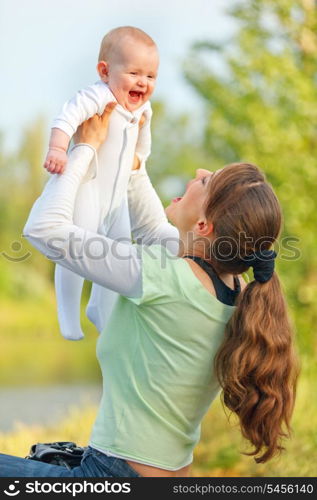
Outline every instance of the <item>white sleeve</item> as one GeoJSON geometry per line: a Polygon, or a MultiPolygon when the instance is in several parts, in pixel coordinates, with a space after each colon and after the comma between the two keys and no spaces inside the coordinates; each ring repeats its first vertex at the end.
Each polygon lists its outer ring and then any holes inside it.
{"type": "Polygon", "coordinates": [[[97,83],[77,92],[74,97],[65,103],[59,116],[53,120],[52,128],[58,128],[64,131],[71,138],[80,124],[97,113],[102,114],[107,103],[114,100],[112,95],[106,86],[97,83]]]}
{"type": "Polygon", "coordinates": [[[179,233],[176,227],[168,222],[163,206],[151,182],[146,170],[144,161],[142,163],[140,169],[132,171],[129,182],[128,189],[128,195],[129,211],[131,223],[131,228],[134,240],[138,243],[142,243],[143,245],[160,244],[166,247],[172,254],[177,255],[179,250],[179,233]]]}
{"type": "Polygon", "coordinates": [[[138,247],[134,245],[117,241],[75,225],[73,219],[74,204],[79,185],[85,176],[95,153],[89,145],[76,145],[70,153],[67,168],[63,175],[52,176],[46,185],[41,195],[34,204],[24,229],[23,234],[36,248],[48,258],[93,282],[129,297],[139,297],[142,292],[142,287],[140,253],[138,247]]]}

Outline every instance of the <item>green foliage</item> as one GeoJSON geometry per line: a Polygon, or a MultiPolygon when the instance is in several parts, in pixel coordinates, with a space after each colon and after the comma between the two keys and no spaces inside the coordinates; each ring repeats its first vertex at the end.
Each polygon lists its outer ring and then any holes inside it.
{"type": "Polygon", "coordinates": [[[265,172],[277,193],[282,205],[284,214],[284,231],[281,238],[295,238],[290,244],[300,250],[300,257],[291,259],[292,252],[284,250],[280,255],[278,266],[296,322],[302,349],[317,352],[315,329],[317,310],[315,298],[317,269],[316,210],[317,167],[315,158],[317,123],[316,92],[317,86],[317,8],[315,2],[308,0],[285,0],[278,2],[271,0],[249,0],[237,2],[229,12],[236,20],[238,29],[231,39],[221,45],[210,42],[200,42],[194,46],[187,62],[185,71],[188,80],[204,100],[206,111],[206,119],[203,146],[210,159],[210,167],[215,168],[234,161],[248,161],[258,164],[265,172]],[[225,66],[219,70],[219,59],[225,66]]]}
{"type": "Polygon", "coordinates": [[[147,169],[153,183],[162,199],[163,203],[168,204],[172,198],[183,194],[186,182],[194,175],[196,169],[201,168],[208,168],[208,159],[201,145],[201,140],[202,124],[197,117],[189,116],[185,114],[175,115],[171,114],[164,103],[157,101],[151,104],[153,108],[152,131],[152,152],[147,165],[147,169]],[[196,117],[198,123],[196,126],[196,117]]]}
{"type": "Polygon", "coordinates": [[[41,295],[45,286],[52,273],[52,264],[32,248],[22,237],[22,231],[32,204],[39,195],[45,180],[44,170],[41,165],[43,157],[44,139],[44,121],[40,116],[23,131],[21,143],[14,153],[0,153],[0,207],[1,211],[0,228],[0,239],[2,250],[0,257],[0,295],[20,299],[32,294],[41,295]]]}

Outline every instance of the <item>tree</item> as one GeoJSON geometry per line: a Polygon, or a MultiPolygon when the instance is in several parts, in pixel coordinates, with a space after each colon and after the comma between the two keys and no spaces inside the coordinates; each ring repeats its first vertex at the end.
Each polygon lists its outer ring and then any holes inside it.
{"type": "Polygon", "coordinates": [[[194,174],[196,168],[208,168],[207,159],[204,152],[201,147],[201,140],[200,135],[203,124],[199,123],[194,130],[192,117],[185,113],[179,114],[172,114],[166,105],[160,101],[155,101],[152,105],[153,109],[152,130],[152,151],[147,164],[147,168],[150,176],[163,202],[169,203],[172,197],[179,196],[183,194],[187,182],[194,174]]]}
{"type": "Polygon", "coordinates": [[[243,0],[239,0],[227,13],[235,18],[238,27],[233,37],[223,44],[216,44],[210,41],[196,43],[185,67],[186,78],[206,102],[206,119],[203,146],[215,168],[229,162],[245,160],[258,164],[265,172],[280,199],[284,214],[284,230],[282,237],[292,237],[299,239],[291,244],[301,251],[298,260],[287,260],[292,253],[281,249],[278,264],[286,288],[291,309],[294,313],[301,347],[308,352],[313,344],[316,355],[317,345],[314,329],[317,319],[316,295],[317,291],[317,256],[316,223],[317,203],[316,196],[317,178],[316,153],[317,119],[316,95],[317,85],[317,9],[315,0],[243,0]],[[219,71],[219,59],[224,65],[224,70],[219,71]]]}

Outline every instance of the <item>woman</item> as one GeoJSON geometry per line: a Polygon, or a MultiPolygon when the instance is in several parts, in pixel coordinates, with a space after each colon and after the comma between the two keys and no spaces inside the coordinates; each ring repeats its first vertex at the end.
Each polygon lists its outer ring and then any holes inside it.
{"type": "Polygon", "coordinates": [[[255,448],[249,455],[258,455],[256,462],[266,462],[282,449],[280,439],[290,433],[290,420],[294,404],[297,371],[291,330],[278,278],[274,270],[275,252],[268,250],[277,238],[281,228],[281,211],[274,192],[257,167],[244,163],[229,165],[213,173],[199,169],[194,180],[190,181],[183,197],[175,199],[166,209],[167,216],[177,229],[169,225],[143,166],[132,175],[129,200],[134,238],[143,238],[143,246],[114,241],[75,226],[72,221],[73,206],[79,185],[86,176],[95,151],[105,139],[111,107],[107,107],[102,117],[95,116],[79,128],[65,175],[50,180],[32,211],[23,233],[39,250],[51,259],[89,279],[121,294],[107,326],[98,341],[97,354],[104,378],[104,392],[89,445],[80,466],[70,471],[64,468],[0,454],[0,474],[4,476],[68,476],[81,477],[188,476],[195,446],[199,440],[201,420],[221,387],[225,405],[239,417],[242,434],[255,448]],[[251,265],[255,280],[246,285],[241,276],[251,265]],[[166,248],[175,246],[175,236],[179,237],[178,257],[166,248]],[[162,244],[147,246],[154,239],[162,244]]]}

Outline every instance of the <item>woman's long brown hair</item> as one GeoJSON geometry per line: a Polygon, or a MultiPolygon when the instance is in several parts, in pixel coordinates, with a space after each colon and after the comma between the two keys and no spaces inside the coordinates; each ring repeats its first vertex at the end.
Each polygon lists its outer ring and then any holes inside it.
{"type": "MultiPolygon", "coordinates": [[[[291,431],[290,422],[294,405],[299,365],[294,345],[292,326],[288,317],[286,304],[277,274],[274,272],[272,278],[265,283],[251,281],[239,295],[236,304],[236,308],[226,328],[224,340],[215,358],[215,371],[222,389],[222,399],[224,404],[238,416],[242,435],[254,446],[254,450],[245,455],[262,455],[255,458],[256,463],[265,462],[282,451],[281,438],[290,437],[291,431]]],[[[209,257],[218,274],[223,273],[231,273],[237,275],[247,271],[249,266],[241,260],[252,252],[269,249],[276,240],[280,232],[282,220],[280,205],[272,188],[261,171],[254,165],[246,163],[229,164],[215,175],[210,183],[210,190],[206,207],[206,216],[214,225],[213,240],[209,257]]]]}

